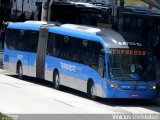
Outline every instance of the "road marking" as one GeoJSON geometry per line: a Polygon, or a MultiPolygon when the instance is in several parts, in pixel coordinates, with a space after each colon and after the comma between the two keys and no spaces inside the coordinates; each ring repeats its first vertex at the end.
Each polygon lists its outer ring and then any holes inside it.
{"type": "Polygon", "coordinates": [[[62,101],[57,99],[53,99],[53,100],[64,104],[70,107],[76,107],[72,105],[62,101]]]}

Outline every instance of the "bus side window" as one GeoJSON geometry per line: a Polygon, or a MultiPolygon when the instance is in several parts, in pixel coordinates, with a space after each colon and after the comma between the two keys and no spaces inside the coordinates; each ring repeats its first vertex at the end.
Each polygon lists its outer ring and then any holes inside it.
{"type": "Polygon", "coordinates": [[[7,40],[6,40],[8,48],[12,50],[24,51],[28,51],[27,47],[28,47],[27,41],[28,43],[26,36],[26,31],[24,30],[20,30],[16,29],[12,30],[14,29],[8,29],[7,32],[7,40]]]}
{"type": "Polygon", "coordinates": [[[88,53],[90,53],[88,57],[88,62],[89,66],[96,70],[97,71],[98,71],[99,59],[98,57],[101,53],[101,51],[103,48],[101,44],[97,42],[91,41],[89,41],[88,47],[88,51],[87,49],[88,53]]]}
{"type": "Polygon", "coordinates": [[[69,46],[70,44],[69,50],[70,60],[77,63],[81,63],[80,59],[81,53],[80,42],[82,41],[78,38],[70,37],[70,42],[69,46]]]}
{"type": "Polygon", "coordinates": [[[104,56],[100,55],[99,56],[99,60],[98,71],[102,77],[105,77],[105,61],[104,56]]]}
{"type": "Polygon", "coordinates": [[[53,33],[49,33],[48,37],[47,50],[47,55],[51,56],[55,56],[56,51],[55,50],[54,42],[55,40],[54,41],[55,35],[53,33]]]}
{"type": "Polygon", "coordinates": [[[52,54],[56,57],[63,59],[67,59],[67,57],[66,57],[68,53],[67,52],[68,45],[68,41],[65,40],[63,35],[55,34],[55,41],[53,45],[54,45],[53,51],[54,53],[52,54]]]}
{"type": "Polygon", "coordinates": [[[28,35],[29,44],[30,48],[29,46],[29,51],[32,52],[36,53],[37,51],[38,43],[39,35],[38,31],[30,31],[32,30],[28,31],[29,37],[28,35]]]}
{"type": "Polygon", "coordinates": [[[14,34],[15,30],[9,29],[8,28],[7,33],[6,42],[8,49],[13,50],[15,50],[16,45],[15,47],[16,44],[16,41],[14,37],[15,35],[14,34]]]}
{"type": "Polygon", "coordinates": [[[15,33],[15,37],[14,37],[16,41],[16,50],[22,51],[26,51],[27,45],[26,46],[26,41],[27,41],[25,36],[26,32],[25,30],[16,30],[15,33]]]}

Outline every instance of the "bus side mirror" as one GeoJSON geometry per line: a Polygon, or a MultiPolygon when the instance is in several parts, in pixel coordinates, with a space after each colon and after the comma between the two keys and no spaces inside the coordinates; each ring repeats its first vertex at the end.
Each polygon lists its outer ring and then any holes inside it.
{"type": "Polygon", "coordinates": [[[104,76],[105,74],[105,63],[104,56],[101,56],[100,54],[99,59],[98,71],[102,77],[106,77],[104,76]]]}

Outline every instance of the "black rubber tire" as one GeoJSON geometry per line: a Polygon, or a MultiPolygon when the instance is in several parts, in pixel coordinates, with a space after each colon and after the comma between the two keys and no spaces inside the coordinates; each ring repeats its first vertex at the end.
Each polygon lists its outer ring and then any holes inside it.
{"type": "Polygon", "coordinates": [[[89,98],[89,99],[94,100],[96,100],[97,96],[96,98],[96,93],[95,86],[93,82],[90,82],[87,87],[87,94],[89,98]]]}
{"type": "Polygon", "coordinates": [[[60,77],[58,72],[55,72],[53,76],[53,87],[58,90],[60,89],[60,77]]]}
{"type": "Polygon", "coordinates": [[[20,64],[19,63],[17,70],[18,77],[19,79],[23,79],[24,78],[22,65],[20,64]]]}

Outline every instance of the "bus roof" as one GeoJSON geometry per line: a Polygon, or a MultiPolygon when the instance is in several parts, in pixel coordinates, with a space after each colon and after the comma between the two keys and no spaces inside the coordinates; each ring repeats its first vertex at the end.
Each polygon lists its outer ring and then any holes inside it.
{"type": "Polygon", "coordinates": [[[28,20],[30,21],[26,21],[23,23],[33,24],[46,25],[47,25],[47,22],[45,21],[34,21],[28,20]]]}
{"type": "Polygon", "coordinates": [[[67,2],[77,6],[78,7],[84,6],[85,7],[97,7],[94,5],[89,3],[83,2],[75,2],[69,1],[71,2],[67,2]]]}
{"type": "Polygon", "coordinates": [[[39,22],[40,23],[33,22],[35,23],[31,22],[20,22],[18,23],[13,23],[9,24],[7,28],[14,29],[20,29],[29,30],[33,30],[38,31],[44,23],[39,24],[41,23],[39,22]]]}
{"type": "Polygon", "coordinates": [[[99,30],[101,29],[87,26],[84,26],[72,24],[65,24],[60,26],[63,28],[65,28],[78,31],[81,32],[92,34],[96,34],[96,33],[101,31],[99,30]]]}

